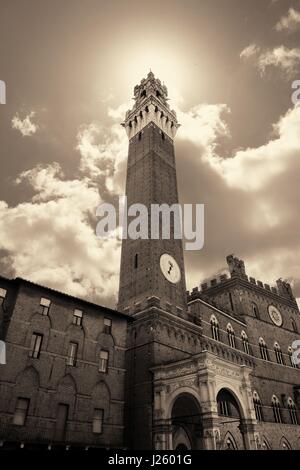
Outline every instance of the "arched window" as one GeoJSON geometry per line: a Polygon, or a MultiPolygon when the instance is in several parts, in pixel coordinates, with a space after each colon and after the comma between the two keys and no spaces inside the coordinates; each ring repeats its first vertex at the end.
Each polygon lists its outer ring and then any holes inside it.
{"type": "Polygon", "coordinates": [[[258,307],[256,303],[252,302],[252,311],[255,317],[259,319],[260,318],[259,313],[258,307]]]}
{"type": "Polygon", "coordinates": [[[236,348],[235,338],[235,334],[233,328],[230,323],[227,326],[227,332],[229,344],[232,348],[236,348]]]}
{"type": "Polygon", "coordinates": [[[142,138],[142,132],[139,132],[138,136],[138,140],[141,140],[142,138]]]}
{"type": "Polygon", "coordinates": [[[134,268],[137,269],[138,267],[138,254],[136,253],[134,257],[134,268]]]}
{"type": "Polygon", "coordinates": [[[277,363],[281,364],[285,364],[284,363],[283,355],[281,349],[278,343],[276,341],[274,344],[274,350],[277,363]]]}
{"type": "Polygon", "coordinates": [[[293,425],[297,425],[298,423],[297,411],[296,406],[292,398],[290,396],[288,399],[288,408],[291,421],[291,422],[293,425]]]}
{"type": "Polygon", "coordinates": [[[215,316],[213,315],[210,320],[212,335],[213,339],[217,341],[220,341],[219,329],[219,325],[217,320],[215,316]]]}
{"type": "Polygon", "coordinates": [[[263,415],[262,404],[259,396],[257,392],[255,390],[253,393],[253,400],[255,412],[256,418],[259,421],[263,421],[263,415]]]}
{"type": "Polygon", "coordinates": [[[297,333],[298,333],[298,330],[295,320],[291,318],[291,326],[293,331],[297,333]]]}
{"type": "Polygon", "coordinates": [[[141,97],[144,98],[142,97],[146,97],[146,90],[143,90],[141,93],[141,97]]]}
{"type": "Polygon", "coordinates": [[[282,419],[280,407],[280,403],[278,399],[274,394],[272,397],[271,407],[272,405],[274,419],[276,423],[282,423],[282,419]]]}
{"type": "Polygon", "coordinates": [[[293,356],[293,350],[291,346],[288,349],[288,353],[290,361],[290,365],[295,368],[297,368],[297,366],[294,361],[293,356]]]}
{"type": "Polygon", "coordinates": [[[265,342],[263,338],[260,338],[259,341],[259,345],[261,357],[264,360],[269,361],[269,355],[267,347],[265,342]]]}
{"type": "Polygon", "coordinates": [[[250,349],[249,341],[247,336],[245,332],[246,331],[242,331],[241,335],[243,346],[243,348],[245,353],[250,355],[251,354],[250,349]]]}
{"type": "Polygon", "coordinates": [[[221,389],[218,394],[217,397],[218,414],[222,416],[224,416],[234,418],[240,418],[240,413],[238,405],[236,400],[232,394],[228,391],[225,389],[221,389]]]}

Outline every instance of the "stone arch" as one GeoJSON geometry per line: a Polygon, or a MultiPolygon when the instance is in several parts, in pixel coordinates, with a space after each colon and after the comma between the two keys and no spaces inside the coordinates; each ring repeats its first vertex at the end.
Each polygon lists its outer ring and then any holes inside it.
{"type": "Polygon", "coordinates": [[[95,408],[99,408],[104,410],[104,418],[107,419],[110,415],[110,405],[111,395],[110,390],[106,383],[105,382],[101,380],[94,387],[91,394],[91,412],[93,416],[93,413],[95,408]]]}
{"type": "Polygon", "coordinates": [[[48,315],[42,315],[41,313],[33,312],[31,316],[29,318],[29,322],[32,327],[33,328],[30,328],[34,330],[36,326],[41,327],[46,330],[52,329],[52,320],[50,314],[50,309],[48,315]]]}
{"type": "Polygon", "coordinates": [[[283,450],[292,450],[291,444],[289,442],[285,437],[286,436],[282,436],[281,440],[280,441],[280,449],[283,450]]]}
{"type": "Polygon", "coordinates": [[[57,402],[64,403],[68,404],[71,408],[72,409],[74,409],[75,401],[76,399],[77,387],[75,379],[70,375],[72,374],[67,374],[61,378],[57,385],[56,398],[57,402]]]}
{"type": "Polygon", "coordinates": [[[14,387],[12,396],[11,397],[11,410],[13,413],[18,398],[30,398],[30,407],[35,408],[40,384],[40,379],[38,371],[32,366],[29,366],[22,370],[16,377],[15,387],[14,387]]]}
{"type": "Polygon", "coordinates": [[[190,450],[192,449],[192,445],[189,437],[187,433],[184,428],[180,427],[175,432],[173,436],[173,441],[172,446],[174,450],[182,450],[182,451],[186,450],[190,450]]]}
{"type": "Polygon", "coordinates": [[[216,400],[217,402],[217,397],[219,393],[221,390],[225,390],[231,394],[234,398],[238,405],[241,419],[245,419],[246,415],[243,404],[243,398],[241,395],[240,391],[239,391],[231,384],[230,386],[226,384],[218,384],[216,387],[216,400]]]}
{"type": "Polygon", "coordinates": [[[271,450],[271,446],[268,440],[265,436],[262,436],[261,441],[261,446],[262,450],[271,450]]]}
{"type": "Polygon", "coordinates": [[[183,393],[181,388],[181,393],[177,394],[176,398],[172,400],[171,416],[172,434],[172,448],[174,449],[179,448],[184,449],[201,449],[203,446],[203,436],[202,413],[199,399],[189,392],[183,393]]]}
{"type": "Polygon", "coordinates": [[[175,389],[173,392],[172,391],[169,395],[168,405],[166,409],[166,418],[169,419],[171,418],[172,409],[175,402],[178,397],[179,396],[183,394],[190,395],[192,395],[197,402],[200,408],[201,404],[199,395],[196,390],[191,387],[187,386],[186,386],[175,389]]]}
{"type": "Polygon", "coordinates": [[[18,374],[16,378],[16,387],[29,384],[28,385],[33,388],[33,387],[38,388],[40,380],[39,379],[39,373],[32,365],[27,367],[18,374]]]}
{"type": "Polygon", "coordinates": [[[238,450],[238,447],[235,439],[231,432],[228,431],[225,435],[224,437],[223,446],[223,450],[238,450]]]}

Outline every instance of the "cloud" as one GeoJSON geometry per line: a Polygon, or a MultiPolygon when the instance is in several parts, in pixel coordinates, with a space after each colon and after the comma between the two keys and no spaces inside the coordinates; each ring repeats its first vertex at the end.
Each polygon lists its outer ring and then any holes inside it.
{"type": "Polygon", "coordinates": [[[290,49],[284,46],[280,46],[273,49],[274,50],[269,50],[260,55],[259,59],[257,64],[259,69],[262,73],[266,72],[267,67],[273,66],[274,67],[278,67],[288,77],[292,76],[300,67],[300,48],[296,48],[290,49]]]}
{"type": "Polygon", "coordinates": [[[241,59],[247,60],[251,60],[263,76],[269,67],[276,67],[282,72],[284,77],[290,79],[300,68],[300,48],[294,48],[290,49],[282,45],[279,46],[272,49],[262,49],[254,44],[251,44],[243,50],[240,54],[241,59]]]}
{"type": "Polygon", "coordinates": [[[291,7],[288,11],[288,12],[284,17],[283,15],[277,24],[276,23],[275,29],[280,32],[284,31],[290,33],[296,31],[299,27],[300,29],[300,12],[291,7]]]}
{"type": "Polygon", "coordinates": [[[20,118],[18,112],[12,119],[12,128],[19,130],[23,136],[30,136],[36,133],[38,129],[38,125],[32,122],[32,118],[35,116],[35,112],[33,111],[26,116],[23,120],[20,118]]]}
{"type": "Polygon", "coordinates": [[[259,53],[260,47],[255,44],[250,44],[250,45],[244,48],[240,54],[240,58],[247,59],[256,55],[259,53]]]}
{"type": "Polygon", "coordinates": [[[230,158],[224,159],[210,152],[209,160],[214,169],[221,175],[229,186],[241,189],[245,191],[255,191],[260,189],[271,182],[275,178],[299,161],[300,149],[300,135],[299,131],[300,123],[300,105],[286,112],[286,114],[272,127],[278,136],[258,148],[250,148],[238,151],[230,158]]]}
{"type": "MultiPolygon", "coordinates": [[[[220,271],[225,256],[232,252],[245,259],[248,274],[272,285],[280,277],[287,278],[294,285],[296,296],[300,297],[300,276],[299,261],[300,243],[298,235],[300,228],[298,213],[298,183],[300,172],[300,105],[284,113],[273,126],[272,136],[261,146],[233,151],[231,157],[223,156],[217,143],[220,136],[228,134],[225,113],[219,115],[220,121],[216,127],[216,119],[210,120],[211,130],[205,133],[209,138],[199,139],[197,131],[202,132],[197,115],[192,116],[188,113],[188,119],[194,120],[194,131],[187,137],[180,133],[184,130],[179,128],[177,143],[177,163],[179,179],[179,191],[184,202],[200,202],[205,204],[205,245],[201,252],[186,253],[187,279],[189,289],[198,284],[204,279],[220,271]]],[[[218,105],[219,110],[228,108],[224,105],[218,105]]]]}
{"type": "Polygon", "coordinates": [[[55,162],[49,165],[39,165],[20,174],[15,181],[18,186],[27,185],[33,194],[29,200],[11,207],[4,201],[0,201],[0,221],[1,225],[0,246],[3,254],[0,262],[2,271],[7,272],[12,276],[17,275],[76,296],[111,305],[115,305],[118,282],[120,243],[117,239],[97,239],[95,231],[96,225],[95,214],[97,206],[105,199],[114,198],[123,189],[122,180],[124,176],[128,142],[126,135],[122,127],[114,123],[108,128],[96,122],[81,125],[78,131],[76,148],[80,156],[78,174],[71,179],[66,178],[60,165],[55,162]]]}
{"type": "Polygon", "coordinates": [[[96,238],[94,229],[90,222],[90,217],[94,216],[94,211],[100,201],[98,190],[86,179],[66,180],[58,164],[53,164],[44,168],[38,167],[26,172],[22,173],[18,179],[18,184],[26,182],[31,186],[35,193],[30,201],[19,204],[14,207],[10,207],[4,202],[0,202],[1,238],[1,247],[6,253],[2,260],[2,264],[9,265],[17,275],[80,297],[88,297],[94,300],[113,298],[116,292],[118,265],[118,240],[101,240],[96,238]]]}

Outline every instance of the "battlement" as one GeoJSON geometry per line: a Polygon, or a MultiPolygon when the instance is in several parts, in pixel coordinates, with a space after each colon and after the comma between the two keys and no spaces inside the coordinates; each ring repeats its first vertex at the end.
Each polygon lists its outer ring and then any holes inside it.
{"type": "Polygon", "coordinates": [[[132,109],[127,111],[124,122],[121,124],[125,129],[129,139],[142,132],[142,129],[151,122],[154,122],[161,130],[164,133],[172,139],[175,137],[177,130],[180,126],[177,121],[176,111],[170,109],[167,98],[168,94],[166,86],[161,84],[160,80],[155,78],[153,73],[149,72],[147,78],[142,80],[134,89],[134,97],[135,103],[132,109]]]}
{"type": "Polygon", "coordinates": [[[228,266],[228,274],[224,273],[218,277],[214,277],[203,283],[198,287],[193,288],[191,293],[187,292],[188,299],[191,300],[198,296],[205,295],[210,290],[223,285],[234,279],[239,279],[244,281],[263,290],[295,302],[295,298],[290,283],[281,279],[281,278],[276,281],[276,287],[255,279],[254,277],[248,277],[246,273],[244,261],[232,255],[230,255],[226,258],[228,266]]]}

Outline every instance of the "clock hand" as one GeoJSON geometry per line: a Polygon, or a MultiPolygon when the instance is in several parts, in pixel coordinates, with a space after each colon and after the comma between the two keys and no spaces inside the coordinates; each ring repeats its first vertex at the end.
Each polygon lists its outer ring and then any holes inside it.
{"type": "Polygon", "coordinates": [[[173,267],[173,265],[169,260],[169,264],[170,266],[168,272],[169,275],[173,267]]]}

